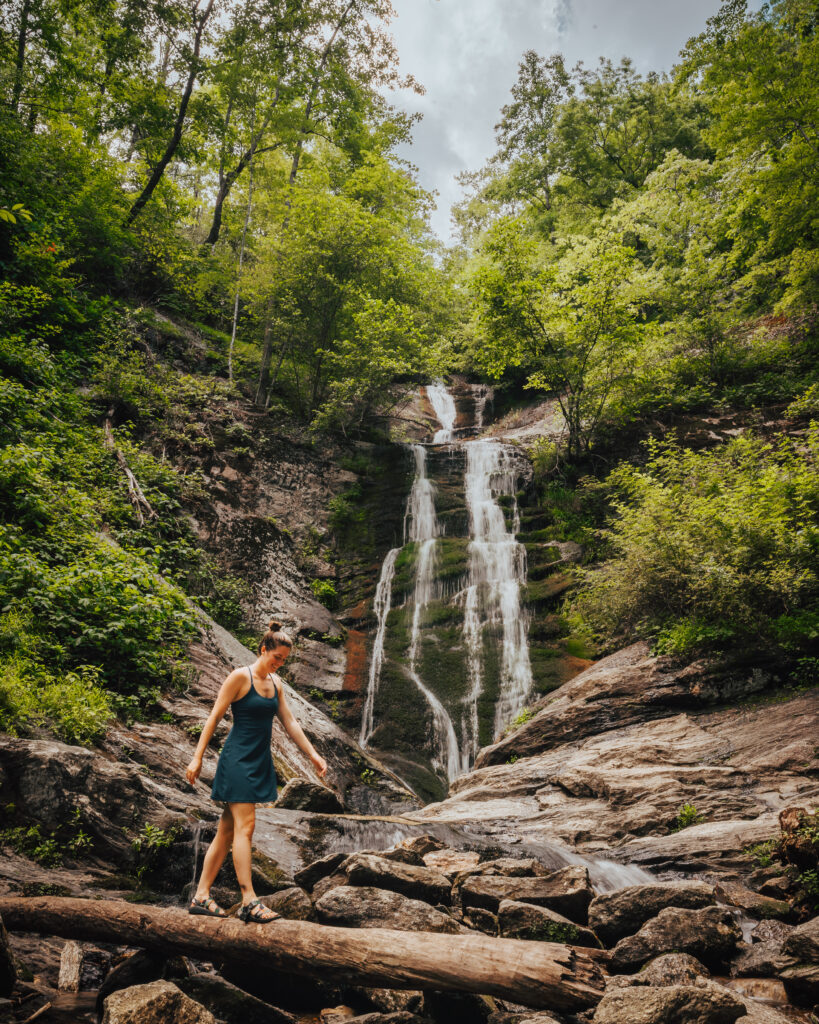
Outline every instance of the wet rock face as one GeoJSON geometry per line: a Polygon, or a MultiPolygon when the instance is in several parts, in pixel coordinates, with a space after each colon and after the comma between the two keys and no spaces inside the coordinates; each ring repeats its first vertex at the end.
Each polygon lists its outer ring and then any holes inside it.
{"type": "Polygon", "coordinates": [[[568,683],[530,720],[505,739],[481,751],[476,761],[476,767],[504,763],[510,756],[527,757],[553,748],[569,740],[574,741],[609,730],[668,716],[680,710],[702,708],[730,700],[737,700],[759,692],[781,681],[777,666],[752,652],[727,658],[698,661],[682,666],[671,657],[651,657],[646,644],[638,643],[598,662],[568,683]]]}
{"type": "Polygon", "coordinates": [[[612,945],[625,936],[633,934],[646,922],[667,907],[693,909],[705,907],[716,902],[714,887],[702,882],[681,882],[660,884],[649,886],[633,886],[610,893],[605,893],[595,897],[589,908],[589,925],[606,945],[612,945]]]}
{"type": "Polygon", "coordinates": [[[679,986],[608,988],[593,1017],[594,1024],[683,1024],[731,1024],[745,1014],[745,1005],[727,990],[716,991],[699,989],[691,986],[679,986]]]}
{"type": "Polygon", "coordinates": [[[667,907],[646,923],[637,934],[620,940],[613,950],[612,961],[615,970],[627,972],[636,970],[648,960],[667,952],[684,952],[693,956],[708,966],[719,966],[728,962],[735,953],[741,938],[741,932],[730,912],[720,907],[709,907],[699,910],[689,910],[667,907]]]}
{"type": "Polygon", "coordinates": [[[399,930],[456,933],[462,930],[454,919],[419,900],[411,899],[399,893],[365,886],[342,886],[334,888],[321,897],[316,903],[316,914],[322,923],[347,927],[382,928],[394,928],[399,930]]]}
{"type": "MultiPolygon", "coordinates": [[[[819,691],[768,704],[693,713],[677,713],[587,736],[580,703],[580,735],[577,739],[567,725],[563,739],[553,748],[509,763],[486,766],[454,781],[447,799],[410,814],[422,824],[451,822],[514,837],[518,841],[541,847],[558,841],[593,855],[607,846],[620,863],[678,872],[712,871],[718,876],[748,870],[747,846],[767,840],[777,832],[779,808],[819,797],[819,756],[811,739],[819,716],[819,691]],[[689,802],[705,817],[700,824],[672,832],[679,808],[689,802]]],[[[571,696],[580,677],[555,693],[554,707],[562,707],[569,722],[571,696]]],[[[629,708],[633,699],[626,693],[620,698],[629,708]]],[[[615,879],[619,886],[630,879],[615,879]]]]}
{"type": "Polygon", "coordinates": [[[166,1024],[172,1020],[176,1024],[216,1024],[215,1018],[205,1007],[186,996],[175,984],[164,981],[158,981],[132,987],[114,993],[106,999],[102,1024],[166,1024]]]}

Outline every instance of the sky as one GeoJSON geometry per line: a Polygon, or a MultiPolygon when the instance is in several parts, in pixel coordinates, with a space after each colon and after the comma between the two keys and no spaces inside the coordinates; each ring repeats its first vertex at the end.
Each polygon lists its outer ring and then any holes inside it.
{"type": "Polygon", "coordinates": [[[450,207],[463,196],[454,176],[464,170],[478,170],[495,150],[494,131],[502,106],[508,102],[522,53],[530,48],[545,56],[559,50],[572,66],[578,59],[593,67],[601,55],[617,60],[630,55],[638,72],[670,70],[687,39],[703,30],[707,18],[719,9],[719,0],[392,0],[398,15],[389,27],[397,45],[402,73],[412,74],[427,90],[423,97],[410,92],[392,94],[390,100],[402,109],[421,111],[423,119],[414,129],[414,143],[398,153],[418,167],[421,185],[439,193],[431,227],[443,242],[451,241],[450,207]]]}

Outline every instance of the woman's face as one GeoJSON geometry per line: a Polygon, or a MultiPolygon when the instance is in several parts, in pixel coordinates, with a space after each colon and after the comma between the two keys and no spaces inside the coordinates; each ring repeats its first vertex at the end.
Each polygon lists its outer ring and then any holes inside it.
{"type": "Polygon", "coordinates": [[[276,672],[284,663],[291,652],[291,648],[284,644],[280,644],[272,649],[263,650],[262,654],[262,658],[266,663],[270,672],[276,672]]]}

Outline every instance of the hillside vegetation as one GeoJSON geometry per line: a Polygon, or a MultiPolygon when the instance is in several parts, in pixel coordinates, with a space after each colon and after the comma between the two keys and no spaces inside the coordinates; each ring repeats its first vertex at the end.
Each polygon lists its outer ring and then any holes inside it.
{"type": "Polygon", "coordinates": [[[808,0],[777,0],[755,13],[730,0],[685,49],[671,77],[638,75],[629,61],[568,69],[560,55],[524,54],[510,102],[499,115],[497,153],[483,170],[463,177],[471,193],[455,212],[462,240],[445,252],[427,229],[432,200],[395,149],[410,137],[413,119],[384,101],[400,78],[384,0],[88,4],[21,0],[5,6],[0,23],[0,521],[0,729],[15,732],[46,726],[70,741],[92,742],[112,715],[149,714],[160,688],[185,682],[184,651],[197,626],[186,598],[194,598],[228,628],[243,631],[241,582],[200,546],[184,511],[203,494],[192,455],[207,450],[215,430],[249,452],[254,442],[235,410],[252,405],[273,424],[304,439],[382,437],[384,417],[405,392],[441,373],[461,371],[519,398],[524,387],[560,402],[565,430],[534,449],[540,501],[557,535],[583,540],[588,558],[566,614],[603,649],[640,635],[673,653],[754,640],[785,651],[801,681],[815,680],[819,609],[819,486],[817,482],[819,239],[819,23],[808,0]],[[743,412],[743,436],[694,453],[672,437],[617,465],[654,426],[727,410],[743,412]]]}

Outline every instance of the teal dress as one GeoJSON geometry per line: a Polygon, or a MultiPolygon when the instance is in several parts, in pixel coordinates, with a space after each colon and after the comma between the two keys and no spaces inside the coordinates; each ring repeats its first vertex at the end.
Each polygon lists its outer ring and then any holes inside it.
{"type": "Polygon", "coordinates": [[[272,721],[279,708],[278,690],[274,680],[275,696],[268,698],[258,693],[253,682],[252,670],[248,667],[251,685],[249,691],[241,698],[231,703],[234,723],[221,751],[211,790],[211,799],[222,802],[264,803],[274,801],[277,796],[277,782],[271,752],[272,721]]]}

